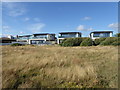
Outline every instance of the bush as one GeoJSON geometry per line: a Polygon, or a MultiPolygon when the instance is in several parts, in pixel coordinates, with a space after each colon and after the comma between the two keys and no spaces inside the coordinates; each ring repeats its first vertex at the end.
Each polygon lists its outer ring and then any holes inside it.
{"type": "Polygon", "coordinates": [[[63,42],[59,44],[61,47],[63,43],[66,39],[66,38],[61,41],[63,42]]]}
{"type": "Polygon", "coordinates": [[[11,44],[11,46],[23,46],[23,44],[18,43],[15,43],[11,44]]]}
{"type": "Polygon", "coordinates": [[[65,39],[64,39],[62,43],[59,45],[63,46],[67,46],[65,47],[70,46],[79,46],[82,41],[82,38],[67,38],[65,39]]]}
{"type": "Polygon", "coordinates": [[[120,33],[118,33],[114,36],[119,37],[120,37],[120,33]]]}
{"type": "Polygon", "coordinates": [[[82,41],[82,38],[74,38],[74,46],[79,46],[82,41]]]}
{"type": "Polygon", "coordinates": [[[83,39],[82,44],[81,42],[80,46],[92,46],[92,39],[90,38],[87,38],[83,39]]]}
{"type": "Polygon", "coordinates": [[[62,41],[62,46],[66,46],[65,47],[69,46],[73,46],[74,44],[74,39],[73,38],[70,38],[66,39],[63,43],[62,41]]]}
{"type": "Polygon", "coordinates": [[[115,41],[110,45],[119,46],[120,44],[120,37],[117,38],[116,36],[116,41],[115,41]]]}
{"type": "Polygon", "coordinates": [[[118,44],[118,37],[110,37],[106,38],[102,43],[101,41],[100,45],[114,45],[118,44]]]}
{"type": "Polygon", "coordinates": [[[98,45],[103,42],[106,38],[99,38],[94,40],[94,44],[95,46],[98,45]]]}

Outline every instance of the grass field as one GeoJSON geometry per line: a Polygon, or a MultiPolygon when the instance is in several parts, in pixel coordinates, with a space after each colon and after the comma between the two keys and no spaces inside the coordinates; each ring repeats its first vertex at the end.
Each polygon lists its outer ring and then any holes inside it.
{"type": "Polygon", "coordinates": [[[38,88],[42,87],[55,88],[66,88],[64,87],[71,88],[117,88],[118,83],[117,79],[118,75],[118,47],[110,46],[101,46],[81,47],[70,47],[50,46],[1,46],[2,48],[2,65],[3,73],[2,80],[3,88],[38,88]]]}

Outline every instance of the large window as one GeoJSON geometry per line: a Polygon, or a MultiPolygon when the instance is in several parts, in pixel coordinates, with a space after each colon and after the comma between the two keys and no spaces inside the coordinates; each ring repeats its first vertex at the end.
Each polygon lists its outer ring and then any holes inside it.
{"type": "Polygon", "coordinates": [[[32,39],[31,44],[42,44],[46,42],[43,40],[33,40],[32,39]]]}
{"type": "Polygon", "coordinates": [[[47,38],[47,35],[38,35],[36,36],[34,37],[36,38],[47,38]]]}
{"type": "Polygon", "coordinates": [[[76,37],[76,34],[60,34],[62,35],[58,37],[67,38],[72,37],[76,37]]]}
{"type": "Polygon", "coordinates": [[[110,33],[95,33],[94,32],[93,37],[110,37],[110,33]]]}
{"type": "Polygon", "coordinates": [[[27,40],[32,38],[32,36],[20,36],[22,37],[18,37],[18,39],[23,40],[27,40]]]}

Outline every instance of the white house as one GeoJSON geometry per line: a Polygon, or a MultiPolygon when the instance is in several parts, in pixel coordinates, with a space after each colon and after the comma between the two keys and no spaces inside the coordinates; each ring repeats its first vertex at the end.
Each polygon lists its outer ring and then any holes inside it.
{"type": "Polygon", "coordinates": [[[17,41],[20,42],[26,42],[28,44],[50,44],[55,43],[55,38],[56,40],[55,35],[56,34],[44,33],[39,33],[39,34],[25,35],[21,36],[17,36],[17,41]]]}
{"type": "Polygon", "coordinates": [[[98,38],[105,37],[112,37],[113,35],[113,31],[95,31],[90,33],[90,38],[94,40],[98,38]]]}
{"type": "Polygon", "coordinates": [[[17,38],[17,42],[24,42],[28,43],[30,38],[33,36],[31,35],[24,35],[20,36],[16,35],[18,36],[15,38],[17,38]]]}
{"type": "Polygon", "coordinates": [[[45,33],[40,33],[38,34],[33,34],[31,38],[29,40],[29,44],[48,44],[52,42],[53,41],[55,41],[55,34],[45,33]]]}
{"type": "Polygon", "coordinates": [[[63,39],[68,38],[70,38],[81,37],[81,33],[79,32],[60,32],[58,38],[57,43],[60,44],[61,43],[63,39]]]}

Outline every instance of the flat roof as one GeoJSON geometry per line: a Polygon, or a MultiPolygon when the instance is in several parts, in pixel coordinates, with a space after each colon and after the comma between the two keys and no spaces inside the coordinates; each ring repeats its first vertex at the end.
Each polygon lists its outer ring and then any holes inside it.
{"type": "Polygon", "coordinates": [[[104,33],[108,32],[108,33],[112,32],[113,34],[113,31],[94,31],[90,33],[104,33]]]}
{"type": "Polygon", "coordinates": [[[78,33],[81,34],[81,32],[61,32],[58,34],[74,34],[78,33]]]}
{"type": "Polygon", "coordinates": [[[33,35],[23,35],[21,36],[17,36],[20,37],[29,37],[33,35]]]}
{"type": "MultiPolygon", "coordinates": [[[[35,33],[37,34],[32,34],[35,35],[47,35],[51,33],[35,33]]],[[[52,34],[50,35],[54,35],[56,34],[52,34]]]]}

